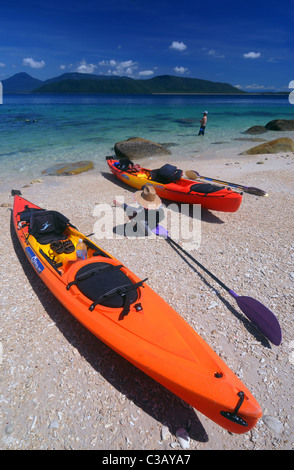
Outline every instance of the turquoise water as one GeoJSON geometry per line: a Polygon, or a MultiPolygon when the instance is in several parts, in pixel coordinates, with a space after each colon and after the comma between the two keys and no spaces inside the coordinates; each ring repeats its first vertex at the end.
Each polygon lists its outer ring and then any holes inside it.
{"type": "MultiPolygon", "coordinates": [[[[248,144],[234,139],[247,136],[241,133],[253,125],[264,125],[271,120],[279,118],[294,119],[294,106],[289,103],[288,96],[268,96],[254,95],[250,96],[190,95],[181,96],[177,95],[128,96],[124,95],[6,95],[0,108],[0,187],[7,186],[17,173],[27,179],[40,177],[41,171],[56,163],[83,160],[93,160],[97,169],[105,170],[105,155],[113,155],[113,147],[116,142],[137,136],[163,144],[169,147],[175,159],[183,159],[189,155],[196,156],[205,153],[209,155],[221,154],[233,149],[241,151],[245,144],[248,149],[248,144]],[[204,110],[209,111],[207,129],[204,137],[198,137],[199,121],[204,110]]],[[[282,135],[275,133],[257,136],[268,140],[282,135]]]]}

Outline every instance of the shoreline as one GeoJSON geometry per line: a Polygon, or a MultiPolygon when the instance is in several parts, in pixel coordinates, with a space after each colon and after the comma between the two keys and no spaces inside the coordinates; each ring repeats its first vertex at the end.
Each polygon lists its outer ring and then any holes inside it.
{"type": "Polygon", "coordinates": [[[199,95],[210,96],[208,95],[217,96],[229,95],[238,96],[273,96],[290,95],[292,92],[269,92],[250,92],[243,90],[239,92],[232,93],[226,92],[220,93],[198,92],[161,92],[139,93],[104,93],[68,92],[9,92],[3,93],[3,97],[7,96],[20,95],[33,95],[31,96],[40,95],[61,95],[65,94],[78,95],[124,95],[152,95],[199,95]]]}
{"type": "MultiPolygon", "coordinates": [[[[3,278],[1,342],[2,348],[1,374],[3,378],[1,387],[2,413],[0,436],[2,449],[35,449],[160,450],[164,451],[182,450],[175,431],[184,427],[190,436],[190,450],[291,450],[294,444],[293,399],[294,336],[292,303],[294,282],[290,253],[293,257],[293,222],[290,211],[294,201],[293,182],[294,154],[289,152],[272,155],[244,156],[229,155],[227,161],[217,155],[207,161],[205,156],[195,155],[176,162],[183,171],[194,169],[202,175],[261,188],[269,193],[269,197],[260,197],[244,193],[240,209],[235,213],[202,211],[200,248],[192,253],[199,261],[241,295],[249,295],[259,300],[275,313],[281,325],[283,337],[280,347],[272,346],[230,301],[229,297],[198,269],[194,271],[163,240],[115,239],[93,240],[142,278],[148,277],[148,284],[184,318],[246,385],[263,408],[263,417],[252,431],[243,435],[231,435],[172,394],[119,356],[89,333],[60,305],[31,268],[10,230],[10,204],[12,200],[7,190],[0,193],[0,213],[2,230],[1,245],[3,278]]],[[[30,183],[27,178],[18,180],[23,196],[42,207],[60,211],[84,233],[92,233],[95,224],[94,207],[98,204],[109,204],[116,196],[124,196],[126,203],[132,203],[132,189],[115,182],[105,163],[105,169],[66,177],[40,176],[41,182],[30,183]]],[[[138,163],[152,167],[156,159],[142,159],[138,163]]],[[[160,165],[169,162],[169,156],[160,159],[160,165]]]]}

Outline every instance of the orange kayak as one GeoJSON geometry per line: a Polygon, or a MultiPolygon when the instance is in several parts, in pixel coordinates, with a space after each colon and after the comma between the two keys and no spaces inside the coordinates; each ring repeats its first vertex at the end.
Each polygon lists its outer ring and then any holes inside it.
{"type": "Polygon", "coordinates": [[[141,189],[144,185],[149,184],[153,186],[157,194],[160,198],[182,203],[191,204],[199,204],[205,209],[226,212],[236,212],[240,207],[242,200],[242,194],[234,191],[230,188],[218,186],[208,183],[204,184],[193,180],[182,178],[167,184],[161,183],[155,180],[153,176],[154,170],[142,168],[138,165],[124,169],[120,169],[120,160],[110,157],[106,157],[109,168],[116,178],[130,186],[137,189],[141,189]]]}
{"type": "Polygon", "coordinates": [[[81,233],[61,213],[44,210],[24,199],[17,191],[13,191],[14,198],[13,221],[16,234],[25,253],[32,266],[49,289],[74,317],[102,341],[115,351],[182,399],[228,431],[239,434],[247,432],[256,424],[261,415],[261,408],[250,392],[245,386],[208,345],[165,301],[125,266],[81,233]],[[80,239],[84,240],[88,256],[84,259],[77,259],[76,247],[80,239]]]}

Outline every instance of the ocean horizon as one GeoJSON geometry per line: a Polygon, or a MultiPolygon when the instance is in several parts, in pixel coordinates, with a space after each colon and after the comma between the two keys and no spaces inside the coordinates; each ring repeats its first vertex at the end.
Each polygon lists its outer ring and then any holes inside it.
{"type": "MultiPolygon", "coordinates": [[[[239,154],[244,150],[258,144],[249,141],[253,138],[272,140],[286,134],[272,131],[255,136],[244,134],[247,129],[256,125],[264,126],[273,119],[294,119],[294,108],[290,103],[287,95],[262,95],[258,94],[242,95],[177,95],[173,94],[141,95],[44,95],[29,94],[25,95],[4,95],[0,111],[0,189],[8,190],[15,179],[33,179],[41,177],[41,172],[54,164],[84,160],[91,160],[99,171],[106,170],[105,157],[113,154],[114,143],[133,137],[140,137],[166,146],[172,153],[170,160],[179,162],[191,157],[197,159],[200,155],[209,158],[225,158],[229,155],[239,154]],[[205,136],[198,136],[199,124],[203,111],[208,111],[208,121],[205,136]]],[[[287,132],[287,136],[294,137],[294,132],[287,132]]]]}

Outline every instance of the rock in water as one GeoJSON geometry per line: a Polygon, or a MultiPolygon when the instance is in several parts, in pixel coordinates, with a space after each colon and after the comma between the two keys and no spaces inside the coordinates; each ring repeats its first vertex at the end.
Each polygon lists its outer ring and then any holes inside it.
{"type": "Polygon", "coordinates": [[[294,129],[294,120],[280,119],[275,119],[277,120],[273,120],[266,124],[265,128],[268,130],[277,131],[293,131],[294,129]]]}
{"type": "Polygon", "coordinates": [[[171,153],[168,149],[161,145],[138,137],[134,137],[124,141],[116,143],[114,146],[115,153],[118,158],[127,158],[131,160],[141,158],[152,156],[157,156],[171,154],[171,153]]]}
{"type": "Polygon", "coordinates": [[[292,139],[288,138],[280,138],[272,141],[267,142],[254,147],[243,152],[239,155],[272,154],[287,151],[294,152],[294,143],[292,139]]]}
{"type": "Polygon", "coordinates": [[[254,135],[263,133],[267,132],[267,129],[263,126],[258,126],[256,125],[251,127],[245,131],[243,132],[246,134],[252,134],[254,135]]]}
{"type": "Polygon", "coordinates": [[[92,161],[78,161],[80,162],[67,163],[63,163],[57,164],[43,171],[42,170],[42,174],[48,175],[59,176],[63,176],[74,175],[91,170],[94,166],[92,161]]]}

